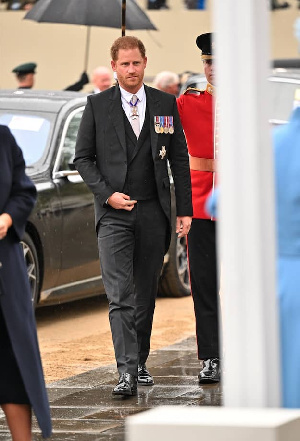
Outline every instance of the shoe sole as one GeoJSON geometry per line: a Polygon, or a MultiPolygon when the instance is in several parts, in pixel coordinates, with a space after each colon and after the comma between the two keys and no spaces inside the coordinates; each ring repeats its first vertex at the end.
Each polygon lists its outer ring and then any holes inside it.
{"type": "Polygon", "coordinates": [[[139,382],[138,380],[138,385],[141,386],[152,386],[154,385],[154,381],[150,382],[139,382]]]}
{"type": "Polygon", "coordinates": [[[220,382],[220,379],[199,379],[198,382],[199,380],[199,384],[211,384],[220,382]]]}
{"type": "Polygon", "coordinates": [[[137,395],[137,391],[127,392],[118,392],[112,391],[112,395],[123,396],[135,396],[137,395]]]}

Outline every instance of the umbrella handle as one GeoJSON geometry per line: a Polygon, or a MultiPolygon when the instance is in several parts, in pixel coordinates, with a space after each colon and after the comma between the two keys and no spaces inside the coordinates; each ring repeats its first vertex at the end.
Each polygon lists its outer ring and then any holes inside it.
{"type": "Polygon", "coordinates": [[[126,0],[122,0],[122,28],[121,26],[122,30],[122,37],[125,36],[126,24],[126,0]]]}
{"type": "Polygon", "coordinates": [[[87,26],[86,42],[85,53],[84,71],[85,72],[87,72],[88,61],[89,55],[90,35],[91,28],[89,27],[91,26],[87,26]]]}

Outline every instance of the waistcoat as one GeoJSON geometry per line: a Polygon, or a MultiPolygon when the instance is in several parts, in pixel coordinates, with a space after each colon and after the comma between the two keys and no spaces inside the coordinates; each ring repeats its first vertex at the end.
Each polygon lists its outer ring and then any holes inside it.
{"type": "Polygon", "coordinates": [[[152,199],[157,197],[157,191],[154,170],[154,166],[151,148],[150,129],[149,112],[147,107],[144,123],[138,139],[136,137],[125,113],[124,116],[126,143],[127,153],[127,174],[123,192],[129,195],[131,199],[142,200],[152,199]]]}

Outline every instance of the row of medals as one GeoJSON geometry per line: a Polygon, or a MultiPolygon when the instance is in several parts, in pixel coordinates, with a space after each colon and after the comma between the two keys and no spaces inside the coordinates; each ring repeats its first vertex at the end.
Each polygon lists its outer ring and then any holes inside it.
{"type": "Polygon", "coordinates": [[[155,132],[158,133],[173,134],[174,132],[173,116],[154,116],[154,122],[155,132]]]}

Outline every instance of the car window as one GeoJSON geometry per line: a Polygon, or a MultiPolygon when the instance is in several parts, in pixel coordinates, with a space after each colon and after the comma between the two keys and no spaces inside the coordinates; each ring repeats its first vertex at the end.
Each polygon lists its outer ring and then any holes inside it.
{"type": "Polygon", "coordinates": [[[9,127],[16,140],[17,143],[22,150],[26,166],[31,167],[36,163],[40,161],[44,154],[48,145],[50,136],[51,122],[49,119],[41,115],[31,115],[19,113],[4,113],[0,112],[0,123],[9,127]]]}
{"type": "Polygon", "coordinates": [[[60,165],[59,167],[59,171],[65,170],[69,170],[70,168],[69,164],[73,162],[75,151],[76,138],[83,112],[83,108],[82,110],[73,112],[69,117],[66,122],[65,130],[65,134],[63,140],[60,165]]]}
{"type": "Polygon", "coordinates": [[[187,81],[183,84],[180,90],[180,94],[184,93],[187,88],[196,88],[201,90],[205,90],[207,83],[207,81],[204,75],[202,74],[195,74],[188,77],[187,81]]]}
{"type": "Polygon", "coordinates": [[[271,91],[272,112],[271,117],[272,122],[277,121],[278,123],[288,121],[291,113],[297,101],[299,101],[300,91],[300,82],[294,82],[283,80],[271,79],[270,83],[271,91]]]}

